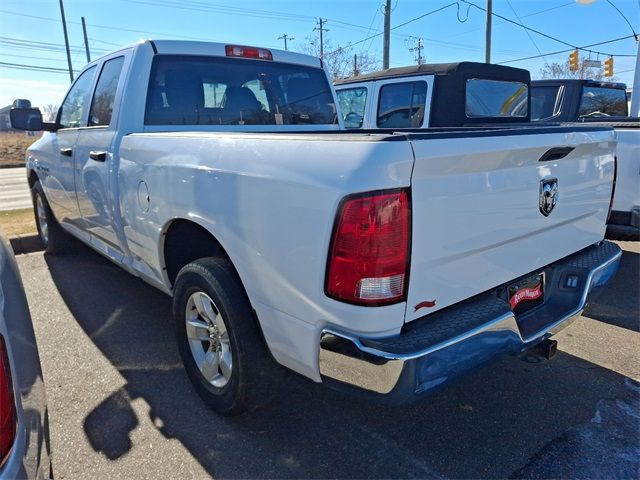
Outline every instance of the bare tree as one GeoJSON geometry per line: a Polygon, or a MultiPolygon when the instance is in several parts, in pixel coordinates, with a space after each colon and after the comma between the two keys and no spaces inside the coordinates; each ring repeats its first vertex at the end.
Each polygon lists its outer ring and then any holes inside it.
{"type": "MultiPolygon", "coordinates": [[[[361,74],[374,71],[380,68],[380,61],[373,56],[366,53],[357,53],[351,45],[341,46],[334,46],[331,42],[325,38],[323,47],[324,53],[323,61],[327,69],[333,80],[349,77],[354,75],[354,54],[357,54],[355,68],[356,74],[361,74]]],[[[320,55],[320,46],[319,39],[314,36],[307,36],[304,43],[299,46],[299,52],[319,57],[320,55]]]]}
{"type": "Polygon", "coordinates": [[[590,67],[585,64],[585,58],[580,63],[577,71],[571,71],[568,61],[564,63],[559,63],[555,62],[547,64],[539,70],[538,78],[543,79],[587,79],[600,80],[615,81],[615,77],[604,77],[602,69],[598,68],[590,67]]]}
{"type": "Polygon", "coordinates": [[[56,119],[59,107],[57,105],[49,104],[41,108],[43,115],[44,121],[48,122],[52,122],[56,119]]]}

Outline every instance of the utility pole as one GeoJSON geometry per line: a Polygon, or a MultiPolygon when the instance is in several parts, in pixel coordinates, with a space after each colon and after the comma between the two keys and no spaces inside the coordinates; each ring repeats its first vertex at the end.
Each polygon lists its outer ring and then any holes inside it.
{"type": "Polygon", "coordinates": [[[318,22],[319,26],[320,27],[314,28],[314,31],[319,31],[320,39],[320,58],[323,59],[324,57],[324,49],[323,36],[323,32],[328,32],[329,30],[324,28],[324,24],[325,24],[327,20],[326,19],[318,18],[318,22]]]}
{"type": "Polygon", "coordinates": [[[631,102],[630,116],[640,116],[640,41],[638,41],[638,49],[636,58],[636,62],[631,102]]]}
{"type": "Polygon", "coordinates": [[[91,62],[90,53],[88,44],[87,31],[86,29],[85,18],[81,16],[81,20],[83,31],[85,48],[87,60],[87,64],[91,62]]]}
{"type": "Polygon", "coordinates": [[[486,40],[485,59],[485,63],[491,63],[491,39],[492,17],[492,0],[487,0],[486,17],[486,40]]]}
{"type": "Polygon", "coordinates": [[[418,65],[420,65],[424,63],[424,61],[422,55],[422,49],[424,48],[423,39],[421,38],[417,38],[416,41],[416,46],[408,49],[412,52],[417,52],[416,61],[418,65]]]}
{"type": "Polygon", "coordinates": [[[65,42],[69,73],[71,82],[74,80],[72,64],[69,45],[64,9],[62,0],[59,0],[59,3],[61,12],[62,22],[64,34],[65,42]]]}
{"type": "Polygon", "coordinates": [[[390,39],[390,27],[391,5],[391,0],[386,0],[384,12],[384,19],[383,52],[383,69],[389,69],[389,61],[390,39]]]}
{"type": "Polygon", "coordinates": [[[283,34],[282,36],[278,37],[278,39],[283,39],[284,41],[284,43],[285,51],[288,51],[287,40],[293,40],[296,38],[288,36],[287,34],[283,34]]]}
{"type": "Polygon", "coordinates": [[[359,75],[359,72],[357,66],[357,54],[354,54],[353,67],[353,76],[355,76],[359,75]]]}

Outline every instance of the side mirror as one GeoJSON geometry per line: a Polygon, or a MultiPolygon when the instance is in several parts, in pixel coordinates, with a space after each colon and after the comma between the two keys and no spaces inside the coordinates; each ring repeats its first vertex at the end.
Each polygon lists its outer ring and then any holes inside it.
{"type": "Polygon", "coordinates": [[[42,115],[39,109],[35,108],[12,108],[10,111],[10,120],[12,128],[21,130],[36,131],[43,130],[43,126],[42,115]]]}

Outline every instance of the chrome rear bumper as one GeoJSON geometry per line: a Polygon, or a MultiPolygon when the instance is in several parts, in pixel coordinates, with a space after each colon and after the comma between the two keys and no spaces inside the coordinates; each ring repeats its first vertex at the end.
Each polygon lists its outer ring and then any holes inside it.
{"type": "Polygon", "coordinates": [[[516,319],[507,301],[494,293],[485,293],[405,325],[402,333],[396,337],[385,339],[367,339],[330,328],[323,329],[320,341],[319,367],[322,378],[340,386],[354,386],[369,392],[395,397],[401,402],[409,395],[419,395],[504,353],[520,353],[558,332],[581,314],[591,293],[609,281],[617,269],[622,252],[616,244],[605,241],[587,248],[542,269],[545,274],[545,303],[516,319]],[[579,280],[574,287],[575,277],[579,280]]]}

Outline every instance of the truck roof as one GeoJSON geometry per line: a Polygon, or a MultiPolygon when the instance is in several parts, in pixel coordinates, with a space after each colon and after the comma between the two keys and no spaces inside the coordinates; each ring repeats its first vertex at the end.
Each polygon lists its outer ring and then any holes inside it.
{"type": "Polygon", "coordinates": [[[488,77],[498,80],[509,80],[521,82],[528,84],[530,81],[530,74],[527,70],[506,66],[476,62],[464,62],[429,64],[414,65],[410,66],[393,68],[365,74],[336,81],[334,85],[338,85],[387,78],[393,78],[418,75],[437,75],[462,76],[469,78],[476,76],[488,77]]]}
{"type": "Polygon", "coordinates": [[[587,85],[601,87],[605,88],[626,89],[626,84],[618,82],[610,82],[597,80],[587,79],[545,79],[541,80],[535,80],[531,82],[531,86],[544,86],[573,84],[576,85],[587,85]]]}
{"type": "MultiPolygon", "coordinates": [[[[106,55],[128,48],[139,48],[143,45],[150,45],[156,54],[181,55],[226,56],[225,47],[229,45],[249,47],[245,45],[230,42],[226,43],[195,41],[173,40],[162,40],[146,39],[123,47],[115,50],[106,55]]],[[[273,55],[273,61],[298,64],[321,68],[323,67],[322,62],[319,58],[304,54],[276,49],[256,46],[252,47],[268,50],[273,55]]]]}

